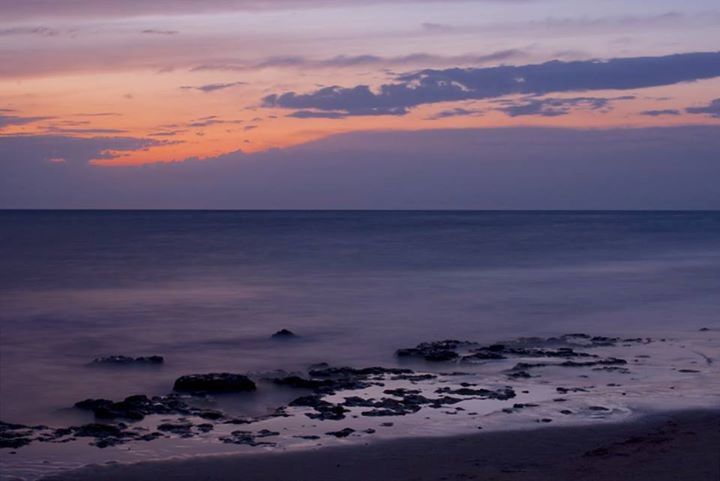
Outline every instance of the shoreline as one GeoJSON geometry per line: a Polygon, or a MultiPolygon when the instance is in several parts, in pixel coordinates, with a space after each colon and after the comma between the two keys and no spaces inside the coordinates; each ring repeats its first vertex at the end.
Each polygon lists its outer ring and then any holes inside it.
{"type": "Polygon", "coordinates": [[[195,457],[187,459],[142,462],[131,464],[90,465],[80,469],[46,477],[41,481],[147,481],[154,480],[191,481],[200,480],[227,481],[241,479],[245,481],[296,480],[330,481],[402,480],[478,479],[504,481],[561,480],[614,481],[630,480],[637,481],[718,481],[720,477],[720,409],[711,410],[673,411],[649,414],[639,418],[608,424],[571,427],[540,427],[529,430],[485,432],[459,436],[381,440],[359,445],[321,448],[301,451],[195,457]]]}

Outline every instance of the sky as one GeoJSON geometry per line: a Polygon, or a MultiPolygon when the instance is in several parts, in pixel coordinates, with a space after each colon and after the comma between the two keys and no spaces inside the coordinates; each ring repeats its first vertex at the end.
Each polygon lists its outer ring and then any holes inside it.
{"type": "Polygon", "coordinates": [[[0,208],[640,208],[719,209],[720,190],[707,180],[720,173],[720,6],[716,0],[345,0],[47,0],[0,0],[0,208]]]}

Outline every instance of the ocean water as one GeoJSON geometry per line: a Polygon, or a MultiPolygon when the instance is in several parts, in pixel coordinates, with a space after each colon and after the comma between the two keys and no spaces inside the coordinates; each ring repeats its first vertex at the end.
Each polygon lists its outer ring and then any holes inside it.
{"type": "MultiPolygon", "coordinates": [[[[87,414],[70,409],[74,402],[89,397],[121,398],[135,393],[166,394],[178,375],[213,371],[264,372],[278,369],[299,370],[314,362],[349,365],[394,365],[393,350],[427,340],[458,338],[489,342],[521,336],[552,335],[573,332],[618,336],[654,336],[720,326],[720,212],[393,212],[95,211],[0,211],[0,420],[59,425],[88,421],[87,414]],[[157,369],[104,370],[87,366],[96,356],[163,354],[167,364],[157,369]],[[299,342],[279,343],[268,336],[284,327],[302,336],[299,342]]],[[[269,392],[231,403],[239,413],[258,413],[293,396],[284,392],[269,392]]]]}
{"type": "MultiPolygon", "coordinates": [[[[292,449],[409,436],[434,436],[497,429],[526,429],[542,418],[559,425],[619,421],[648,410],[720,406],[720,212],[384,212],[110,211],[0,211],[0,421],[64,427],[92,422],[92,414],[71,407],[85,398],[121,399],[134,394],[165,395],[178,375],[222,371],[248,373],[258,381],[275,370],[303,373],[309,364],[398,367],[394,351],[420,342],[453,338],[489,343],[525,337],[583,333],[624,338],[653,337],[653,342],[594,349],[597,355],[627,358],[629,369],[605,370],[551,366],[536,370],[530,379],[510,380],[507,375],[517,360],[491,361],[477,365],[410,364],[416,372],[437,373],[462,368],[463,376],[441,374],[429,382],[381,380],[384,387],[337,393],[330,402],[341,402],[344,396],[383,397],[382,389],[404,387],[435,397],[438,389],[463,382],[494,388],[511,385],[518,397],[507,401],[467,399],[452,409],[424,409],[413,415],[392,418],[394,428],[356,412],[340,421],[310,422],[301,408],[291,408],[290,417],[273,418],[248,425],[246,429],[278,431],[275,448],[238,446],[221,442],[238,426],[218,422],[212,432],[188,439],[177,436],[98,449],[86,438],[64,443],[34,443],[16,450],[0,449],[0,480],[30,480],[92,462],[129,462],[170,457],[292,449]],[[89,365],[93,358],[111,355],[163,355],[167,362],[159,367],[105,368],[89,365]],[[561,405],[571,416],[559,413],[556,386],[583,387],[561,405]],[[272,340],[271,334],[286,327],[301,337],[291,342],[272,340]],[[358,431],[343,441],[326,432],[349,427],[358,431]],[[506,414],[515,402],[532,402],[536,407],[506,414]],[[302,441],[309,434],[320,436],[320,441],[302,441]]],[[[298,397],[298,391],[262,382],[256,393],[213,397],[210,402],[230,416],[260,416],[298,397]]],[[[136,426],[152,430],[167,419],[151,415],[136,426]]]]}

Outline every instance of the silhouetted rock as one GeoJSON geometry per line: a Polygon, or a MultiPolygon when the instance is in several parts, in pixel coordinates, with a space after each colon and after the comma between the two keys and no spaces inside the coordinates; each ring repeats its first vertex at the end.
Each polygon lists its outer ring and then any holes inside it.
{"type": "Polygon", "coordinates": [[[330,432],[326,433],[327,435],[334,436],[338,438],[342,438],[350,436],[351,434],[355,432],[355,430],[351,428],[345,428],[343,429],[338,431],[330,432]]]}
{"type": "Polygon", "coordinates": [[[194,415],[208,419],[219,419],[225,417],[221,412],[193,407],[184,402],[178,395],[171,394],[166,396],[157,396],[150,398],[144,395],[138,395],[130,396],[121,401],[116,402],[105,399],[88,399],[75,403],[76,408],[92,411],[95,416],[100,419],[117,419],[140,420],[145,416],[154,414],[171,415],[194,415]]]}
{"type": "Polygon", "coordinates": [[[287,329],[281,329],[273,334],[271,337],[273,339],[277,339],[281,340],[286,339],[294,339],[300,337],[291,331],[287,329]]]}
{"type": "Polygon", "coordinates": [[[164,363],[164,358],[158,355],[137,357],[136,358],[120,355],[116,355],[112,356],[102,357],[93,360],[92,365],[132,366],[155,365],[159,365],[164,363]]]}
{"type": "Polygon", "coordinates": [[[272,382],[277,385],[296,388],[311,389],[317,389],[323,387],[328,387],[333,385],[333,381],[325,379],[321,380],[313,379],[306,379],[299,376],[289,376],[285,377],[272,379],[272,382]]]}
{"type": "Polygon", "coordinates": [[[207,392],[211,393],[234,392],[243,392],[256,390],[256,384],[246,376],[238,374],[224,373],[210,373],[208,374],[199,374],[182,376],[175,381],[173,389],[179,392],[189,392],[194,393],[207,392]]]}
{"type": "Polygon", "coordinates": [[[473,344],[465,341],[451,340],[443,340],[445,341],[428,342],[422,343],[413,348],[405,348],[396,350],[396,356],[402,358],[421,358],[427,361],[434,362],[444,362],[458,359],[461,356],[455,351],[460,347],[473,344]]]}

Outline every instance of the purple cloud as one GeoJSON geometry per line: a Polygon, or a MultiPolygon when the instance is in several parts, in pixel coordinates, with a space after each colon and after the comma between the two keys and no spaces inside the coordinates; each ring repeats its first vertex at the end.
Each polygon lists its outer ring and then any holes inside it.
{"type": "Polygon", "coordinates": [[[375,91],[365,84],[352,87],[331,86],[308,93],[290,92],[265,96],[263,103],[264,107],[342,112],[350,116],[375,111],[381,114],[390,111],[400,112],[420,105],[440,102],[485,99],[517,94],[543,95],[551,93],[602,90],[624,90],[668,85],[720,76],[720,52],[678,54],[658,57],[618,58],[607,60],[574,61],[570,62],[554,61],[541,64],[482,68],[455,68],[440,70],[430,69],[397,77],[395,83],[381,85],[375,91]]]}
{"type": "Polygon", "coordinates": [[[635,96],[623,96],[621,97],[608,98],[590,97],[560,98],[526,98],[518,100],[504,100],[496,102],[504,105],[496,110],[501,111],[511,117],[525,116],[534,115],[538,116],[551,117],[567,115],[576,110],[597,110],[606,112],[610,109],[612,102],[623,100],[634,100],[635,96]]]}
{"type": "Polygon", "coordinates": [[[205,93],[209,93],[234,87],[248,84],[245,82],[237,81],[239,82],[221,83],[215,83],[197,86],[183,86],[179,88],[186,90],[196,90],[201,91],[205,93]]]}
{"type": "Polygon", "coordinates": [[[707,106],[693,107],[686,108],[686,112],[693,114],[701,114],[709,116],[713,118],[720,118],[720,98],[711,101],[707,106]]]}
{"type": "Polygon", "coordinates": [[[676,116],[681,114],[680,110],[674,109],[661,109],[659,110],[648,110],[640,112],[640,115],[648,116],[652,117],[667,116],[676,116]]]}

